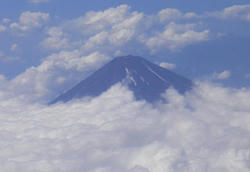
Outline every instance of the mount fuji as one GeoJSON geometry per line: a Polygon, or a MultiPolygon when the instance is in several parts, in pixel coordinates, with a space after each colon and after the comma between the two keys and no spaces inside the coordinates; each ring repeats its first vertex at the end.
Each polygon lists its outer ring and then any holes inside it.
{"type": "Polygon", "coordinates": [[[67,102],[72,100],[82,98],[88,96],[94,97],[99,95],[109,89],[113,85],[119,82],[125,85],[133,92],[136,99],[139,100],[145,100],[151,103],[160,99],[163,92],[168,88],[172,87],[182,94],[191,89],[193,85],[192,81],[186,78],[150,62],[141,57],[133,56],[129,56],[117,57],[101,68],[95,72],[87,78],[76,85],[72,88],[56,98],[48,104],[53,104],[59,102],[67,102]]]}

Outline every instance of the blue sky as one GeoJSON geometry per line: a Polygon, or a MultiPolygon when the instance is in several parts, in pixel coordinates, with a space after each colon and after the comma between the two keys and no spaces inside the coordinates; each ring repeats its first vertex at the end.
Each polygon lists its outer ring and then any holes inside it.
{"type": "Polygon", "coordinates": [[[43,89],[48,91],[63,90],[82,79],[114,57],[128,54],[139,55],[194,80],[210,81],[232,87],[248,87],[250,83],[249,55],[250,35],[250,5],[248,0],[242,0],[200,1],[196,0],[188,1],[141,1],[121,1],[113,0],[100,2],[96,0],[84,1],[77,0],[73,3],[69,1],[49,0],[29,0],[23,1],[3,0],[0,5],[0,25],[0,74],[8,84],[23,80],[27,80],[23,87],[38,87],[28,82],[34,82],[34,78],[43,89]],[[58,79],[59,83],[52,83],[58,79]],[[75,61],[81,61],[78,65],[75,61]],[[45,72],[46,76],[42,77],[45,72]]]}

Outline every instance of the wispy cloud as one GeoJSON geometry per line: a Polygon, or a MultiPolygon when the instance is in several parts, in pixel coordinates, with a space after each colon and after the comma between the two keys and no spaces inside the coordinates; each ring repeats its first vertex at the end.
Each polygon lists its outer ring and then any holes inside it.
{"type": "Polygon", "coordinates": [[[214,73],[213,75],[213,79],[224,80],[230,78],[231,74],[231,72],[227,70],[224,71],[220,73],[214,73]]]}
{"type": "Polygon", "coordinates": [[[248,21],[250,21],[250,5],[233,5],[233,6],[226,8],[221,11],[213,12],[208,13],[208,16],[217,18],[222,19],[238,19],[248,21]]]}

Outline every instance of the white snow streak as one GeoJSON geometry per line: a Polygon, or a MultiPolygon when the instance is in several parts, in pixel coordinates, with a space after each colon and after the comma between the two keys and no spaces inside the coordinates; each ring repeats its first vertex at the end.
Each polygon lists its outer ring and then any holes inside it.
{"type": "Polygon", "coordinates": [[[126,78],[127,78],[131,79],[129,80],[132,81],[135,86],[137,85],[136,80],[132,77],[130,72],[128,68],[125,68],[126,74],[126,78]]]}
{"type": "Polygon", "coordinates": [[[148,66],[146,64],[146,68],[156,76],[161,80],[166,83],[168,83],[168,81],[167,81],[162,77],[154,71],[148,66]]]}

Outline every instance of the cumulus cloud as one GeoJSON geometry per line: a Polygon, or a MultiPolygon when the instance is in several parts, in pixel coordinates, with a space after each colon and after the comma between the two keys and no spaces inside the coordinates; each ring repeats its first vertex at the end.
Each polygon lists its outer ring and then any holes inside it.
{"type": "Polygon", "coordinates": [[[182,13],[180,10],[173,8],[167,8],[162,10],[158,12],[158,17],[160,21],[161,22],[174,21],[179,20],[196,19],[200,19],[210,17],[220,19],[238,19],[248,21],[250,21],[250,5],[248,4],[244,4],[246,5],[233,5],[223,9],[219,11],[214,11],[201,14],[197,14],[193,12],[182,13]]]}
{"type": "Polygon", "coordinates": [[[80,32],[85,39],[83,42],[85,50],[102,49],[110,50],[110,46],[117,50],[118,48],[122,53],[126,49],[136,51],[134,47],[140,47],[140,49],[149,49],[150,51],[155,53],[162,49],[174,49],[181,48],[196,42],[205,41],[209,38],[208,29],[203,29],[196,24],[191,23],[185,24],[181,24],[175,23],[181,18],[183,20],[197,16],[192,12],[183,14],[178,9],[165,9],[160,11],[156,14],[148,15],[136,11],[132,11],[128,5],[120,5],[120,6],[102,11],[93,11],[86,13],[86,15],[78,18],[67,23],[63,26],[64,30],[74,30],[74,33],[80,32]],[[154,46],[155,43],[159,36],[165,38],[159,41],[158,45],[154,46]],[[170,36],[166,36],[167,32],[172,32],[168,35],[174,34],[171,39],[170,36]]]}
{"type": "Polygon", "coordinates": [[[240,171],[245,172],[249,171],[250,135],[250,106],[249,101],[250,91],[237,89],[225,88],[207,83],[199,83],[193,91],[184,96],[171,89],[166,92],[163,96],[168,100],[168,104],[163,103],[153,106],[142,101],[135,101],[132,93],[120,84],[115,85],[111,89],[94,99],[85,99],[65,104],[59,104],[48,107],[36,104],[27,104],[14,99],[0,101],[0,134],[1,138],[0,171],[47,171],[63,171],[67,172],[76,171],[118,171],[148,172],[183,171],[193,172],[198,171],[240,171]]]}
{"type": "Polygon", "coordinates": [[[67,38],[64,37],[63,32],[61,29],[62,28],[55,27],[50,28],[47,32],[47,34],[50,36],[48,37],[41,43],[43,47],[44,47],[51,50],[56,50],[65,49],[69,47],[70,47],[69,43],[67,39],[67,38]]]}
{"type": "Polygon", "coordinates": [[[191,44],[208,40],[209,38],[209,30],[197,31],[195,29],[197,25],[195,24],[177,24],[172,22],[166,26],[163,32],[159,32],[154,35],[147,40],[146,41],[146,45],[153,51],[151,52],[157,51],[157,50],[166,48],[172,50],[176,50],[181,47],[191,44]]]}
{"type": "Polygon", "coordinates": [[[104,11],[96,12],[89,12],[84,16],[79,18],[72,21],[71,27],[75,27],[77,31],[82,33],[82,35],[87,36],[87,38],[84,44],[85,49],[91,50],[103,47],[103,49],[111,49],[108,47],[115,47],[112,49],[116,49],[124,46],[131,41],[136,41],[137,34],[140,34],[139,29],[141,26],[143,18],[143,13],[136,12],[131,12],[129,6],[125,5],[122,5],[115,8],[111,8],[104,11]]]}
{"type": "Polygon", "coordinates": [[[161,22],[168,20],[177,19],[182,17],[182,14],[179,10],[175,9],[171,9],[167,8],[169,9],[164,9],[158,12],[158,16],[159,16],[161,22]]]}
{"type": "Polygon", "coordinates": [[[158,12],[158,15],[160,22],[164,22],[176,20],[181,19],[189,19],[198,17],[198,15],[196,13],[190,12],[183,14],[180,10],[173,8],[168,8],[164,9],[158,12]]]}
{"type": "MultiPolygon", "coordinates": [[[[131,15],[130,8],[128,5],[121,5],[114,8],[110,8],[103,11],[91,11],[86,13],[85,16],[80,17],[72,21],[74,25],[73,26],[77,28],[75,29],[79,29],[82,30],[82,34],[86,34],[88,35],[92,33],[93,34],[97,33],[108,28],[112,28],[112,26],[118,24],[131,17],[131,15]]],[[[136,13],[135,11],[135,13],[134,16],[136,13]]]]}
{"type": "Polygon", "coordinates": [[[207,14],[210,16],[223,19],[239,19],[243,20],[250,21],[250,5],[233,5],[233,6],[226,8],[222,11],[214,12],[207,14]]]}
{"type": "Polygon", "coordinates": [[[39,28],[43,26],[43,25],[49,21],[50,17],[51,16],[47,13],[35,12],[25,11],[20,15],[18,23],[16,22],[10,24],[10,28],[13,29],[21,30],[22,31],[26,31],[30,30],[34,28],[39,28]]]}
{"type": "Polygon", "coordinates": [[[80,51],[75,50],[73,51],[63,51],[57,54],[53,54],[47,58],[44,62],[36,67],[29,68],[24,72],[8,82],[7,89],[11,92],[13,97],[19,97],[26,101],[33,101],[46,102],[54,97],[66,89],[68,89],[78,82],[83,79],[91,72],[95,69],[99,67],[105,62],[109,61],[109,57],[97,52],[87,55],[83,56],[80,51]]]}
{"type": "Polygon", "coordinates": [[[231,72],[227,70],[224,71],[220,73],[214,73],[213,76],[214,79],[223,80],[230,78],[231,74],[231,72]]]}
{"type": "Polygon", "coordinates": [[[176,67],[176,65],[171,63],[163,62],[159,64],[161,67],[171,70],[171,69],[175,69],[176,67]]]}

